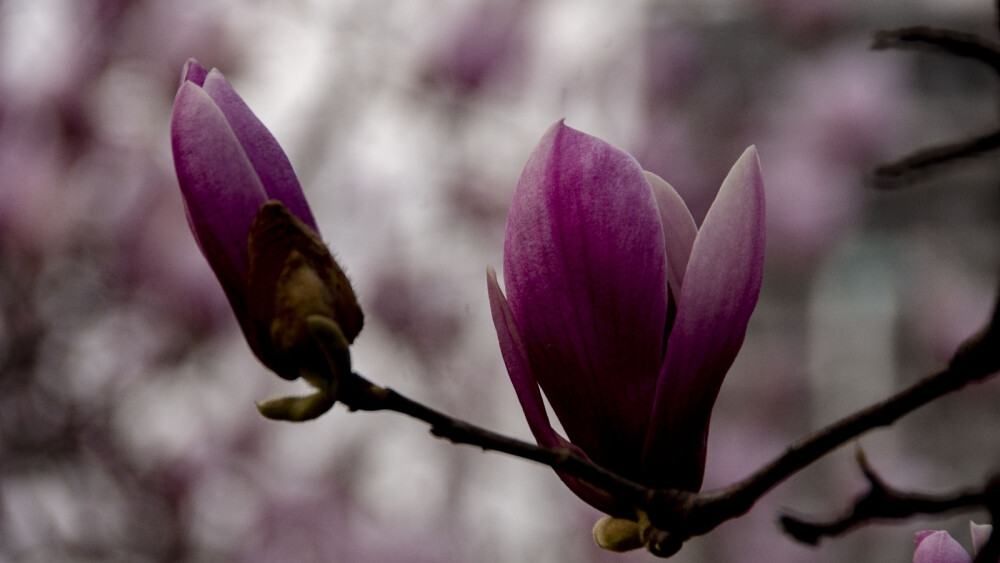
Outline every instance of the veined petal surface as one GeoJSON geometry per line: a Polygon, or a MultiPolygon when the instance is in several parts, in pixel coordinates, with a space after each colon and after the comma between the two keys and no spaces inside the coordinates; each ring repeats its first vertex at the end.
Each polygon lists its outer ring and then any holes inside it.
{"type": "Polygon", "coordinates": [[[643,464],[644,482],[652,485],[697,490],[701,485],[710,414],[720,387],[742,344],[751,313],[756,305],[762,280],[765,242],[764,217],[764,189],[756,149],[750,146],[733,166],[695,239],[678,301],[677,317],[668,339],[666,354],[658,383],[652,421],[647,439],[643,464]]]}
{"type": "Polygon", "coordinates": [[[319,231],[288,157],[272,134],[255,115],[218,70],[212,68],[204,79],[203,88],[222,111],[253,166],[269,199],[276,199],[281,202],[295,215],[319,234],[319,231]]]}
{"type": "Polygon", "coordinates": [[[651,186],[659,211],[664,232],[664,240],[667,258],[669,266],[668,273],[668,279],[670,286],[675,293],[675,299],[681,287],[697,231],[696,224],[688,208],[679,194],[670,184],[655,174],[646,171],[645,175],[651,186]]]}
{"type": "Polygon", "coordinates": [[[660,216],[649,183],[635,159],[603,141],[558,123],[550,128],[531,155],[515,190],[507,225],[504,256],[504,275],[513,318],[526,347],[532,371],[571,440],[599,464],[634,477],[641,458],[662,351],[667,302],[667,267],[660,216]]]}
{"type": "Polygon", "coordinates": [[[256,210],[266,201],[265,192],[248,158],[219,108],[202,89],[187,81],[179,90],[175,102],[171,125],[171,134],[176,172],[192,228],[208,260],[226,289],[245,285],[249,266],[247,239],[256,210]]]}
{"type": "Polygon", "coordinates": [[[493,267],[487,267],[487,286],[492,316],[506,368],[530,428],[538,444],[547,447],[553,447],[562,445],[549,420],[537,382],[532,373],[525,346],[516,326],[508,303],[499,286],[493,267]]]}

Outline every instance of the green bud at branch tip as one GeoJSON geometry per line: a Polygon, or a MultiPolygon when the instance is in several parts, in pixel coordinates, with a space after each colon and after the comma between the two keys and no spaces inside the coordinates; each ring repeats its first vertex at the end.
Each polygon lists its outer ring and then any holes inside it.
{"type": "Polygon", "coordinates": [[[593,531],[593,537],[598,546],[609,551],[624,552],[642,548],[643,544],[640,537],[638,524],[634,521],[606,516],[596,522],[593,531]]]}
{"type": "Polygon", "coordinates": [[[293,422],[302,422],[317,418],[333,407],[336,402],[335,396],[323,391],[319,391],[311,395],[302,397],[282,397],[268,400],[257,403],[257,409],[265,418],[293,422]]]}

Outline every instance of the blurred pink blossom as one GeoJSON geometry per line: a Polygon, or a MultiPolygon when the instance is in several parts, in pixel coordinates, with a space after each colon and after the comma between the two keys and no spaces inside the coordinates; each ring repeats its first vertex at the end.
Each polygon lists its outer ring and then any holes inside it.
{"type": "Polygon", "coordinates": [[[481,0],[467,9],[436,41],[432,48],[423,71],[424,77],[432,83],[452,88],[459,93],[469,93],[477,90],[499,73],[517,69],[524,54],[525,28],[533,7],[533,0],[509,0],[499,1],[481,0]]]}
{"type": "Polygon", "coordinates": [[[775,256],[781,259],[794,261],[816,256],[827,248],[853,224],[861,205],[863,172],[886,154],[888,148],[898,135],[907,96],[902,75],[896,66],[865,51],[836,46],[816,57],[811,57],[791,70],[768,115],[767,135],[758,145],[768,162],[769,202],[768,224],[775,256]]]}

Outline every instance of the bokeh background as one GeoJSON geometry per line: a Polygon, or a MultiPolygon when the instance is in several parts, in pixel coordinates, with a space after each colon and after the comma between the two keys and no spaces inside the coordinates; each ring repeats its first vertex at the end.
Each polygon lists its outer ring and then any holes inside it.
{"type": "MultiPolygon", "coordinates": [[[[558,119],[623,148],[679,189],[700,222],[731,162],[751,143],[759,147],[768,196],[768,257],[763,292],[741,355],[721,391],[710,436],[706,488],[720,487],[746,476],[796,438],[899,389],[936,367],[989,316],[1000,254],[1000,166],[993,156],[964,163],[898,193],[874,192],[862,183],[872,165],[922,147],[987,131],[998,122],[997,76],[972,62],[928,54],[868,51],[873,29],[931,23],[996,36],[994,7],[985,0],[623,0],[220,0],[0,0],[0,561],[651,562],[648,554],[613,555],[594,547],[589,530],[599,515],[567,491],[548,468],[432,439],[421,424],[390,414],[348,413],[340,406],[317,421],[299,425],[268,422],[256,414],[253,401],[300,390],[263,370],[242,339],[220,288],[187,230],[170,154],[168,118],[181,67],[187,56],[221,69],[284,146],[302,181],[324,235],[352,279],[367,318],[352,355],[360,373],[446,412],[518,437],[530,438],[503,367],[487,307],[485,266],[500,267],[506,207],[525,159],[547,127],[558,119]]],[[[910,561],[915,530],[947,528],[968,547],[967,521],[984,513],[875,525],[810,549],[782,535],[775,523],[780,512],[834,517],[865,487],[848,445],[781,485],[745,516],[688,543],[674,561],[910,561]]],[[[860,440],[873,465],[892,485],[930,491],[973,485],[998,468],[1000,381],[956,393],[860,440]]]]}

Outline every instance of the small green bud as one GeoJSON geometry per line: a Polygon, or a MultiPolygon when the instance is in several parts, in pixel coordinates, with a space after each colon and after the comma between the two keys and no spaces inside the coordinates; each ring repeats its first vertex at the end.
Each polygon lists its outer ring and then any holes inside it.
{"type": "Polygon", "coordinates": [[[593,537],[598,546],[609,551],[622,552],[643,548],[643,543],[640,538],[639,527],[636,521],[606,516],[597,521],[593,529],[593,537]]]}
{"type": "Polygon", "coordinates": [[[332,408],[336,401],[336,397],[324,391],[318,391],[312,395],[301,397],[284,397],[267,400],[257,403],[258,410],[264,417],[274,420],[281,420],[293,422],[300,422],[317,418],[332,408]]]}

